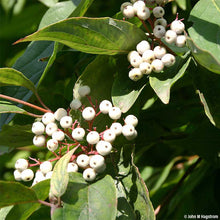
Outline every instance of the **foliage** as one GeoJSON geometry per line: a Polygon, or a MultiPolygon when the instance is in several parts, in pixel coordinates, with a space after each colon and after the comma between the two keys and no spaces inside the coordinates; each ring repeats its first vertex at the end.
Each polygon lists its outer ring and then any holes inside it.
{"type": "MultiPolygon", "coordinates": [[[[183,219],[184,215],[193,214],[218,215],[220,205],[219,176],[220,162],[220,107],[219,103],[220,83],[220,49],[219,42],[220,20],[220,3],[216,0],[182,0],[170,1],[165,7],[168,23],[175,19],[176,9],[179,13],[179,18],[184,18],[187,33],[187,46],[177,50],[174,45],[166,45],[178,55],[175,64],[160,73],[153,73],[137,82],[131,81],[128,77],[128,67],[127,54],[136,47],[137,43],[148,38],[145,33],[145,27],[136,17],[125,21],[119,9],[123,1],[98,1],[84,0],[60,1],[56,0],[36,1],[17,0],[9,1],[1,0],[0,5],[0,46],[1,50],[0,67],[0,177],[0,219],[7,219],[107,219],[144,219],[148,220],[159,219],[183,219]],[[32,186],[26,182],[18,183],[13,180],[14,162],[21,157],[34,157],[43,160],[50,158],[52,154],[44,149],[33,146],[32,140],[31,125],[35,119],[41,117],[42,112],[47,112],[47,105],[53,111],[61,107],[67,109],[74,96],[78,97],[78,88],[83,85],[88,85],[91,89],[91,94],[99,102],[105,99],[110,100],[126,114],[138,115],[139,123],[137,127],[138,135],[134,142],[129,142],[120,137],[114,144],[114,152],[108,156],[106,170],[92,183],[85,182],[80,173],[66,173],[66,166],[76,149],[72,149],[56,163],[51,180],[45,180],[32,186]],[[33,41],[28,44],[22,42],[33,41]]],[[[109,122],[105,116],[96,122],[96,126],[104,126],[109,122]]]]}

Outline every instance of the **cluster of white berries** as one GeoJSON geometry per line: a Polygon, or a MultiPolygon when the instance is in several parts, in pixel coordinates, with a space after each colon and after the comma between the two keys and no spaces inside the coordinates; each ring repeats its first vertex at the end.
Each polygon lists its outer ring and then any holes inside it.
{"type": "Polygon", "coordinates": [[[132,51],[128,54],[128,60],[131,64],[132,68],[129,73],[129,78],[134,81],[141,79],[145,75],[149,75],[152,71],[157,73],[162,71],[165,67],[169,67],[175,64],[175,56],[167,51],[165,47],[160,45],[164,43],[160,40],[163,39],[169,44],[174,44],[179,47],[183,47],[185,45],[186,39],[185,35],[181,34],[185,31],[185,26],[183,22],[177,18],[170,24],[170,30],[166,30],[168,26],[165,18],[164,20],[165,11],[162,6],[167,2],[163,0],[148,1],[138,0],[136,1],[126,2],[121,5],[121,10],[125,18],[131,18],[137,16],[143,22],[148,20],[150,25],[152,29],[152,33],[145,33],[149,39],[149,43],[147,40],[143,40],[136,45],[136,50],[132,51]],[[153,15],[154,19],[151,19],[151,14],[153,15]],[[154,46],[157,41],[158,45],[154,46]],[[147,7],[148,4],[151,7],[147,7]]]}
{"type": "MultiPolygon", "coordinates": [[[[87,97],[90,102],[91,106],[86,107],[82,105],[81,101],[78,98],[73,100],[70,105],[71,109],[77,110],[81,111],[82,117],[88,124],[88,128],[83,128],[78,120],[73,121],[71,111],[67,111],[62,108],[57,109],[54,113],[48,112],[43,115],[40,121],[34,122],[32,126],[32,131],[35,135],[33,139],[33,144],[38,147],[45,147],[55,155],[59,160],[63,155],[61,150],[65,147],[69,150],[77,145],[79,147],[68,163],[67,172],[77,172],[79,169],[83,171],[83,176],[86,181],[93,181],[96,177],[97,174],[102,172],[106,169],[105,157],[112,152],[113,147],[112,145],[117,136],[122,134],[127,140],[133,140],[137,135],[136,127],[138,123],[138,119],[133,115],[129,115],[125,117],[123,124],[117,121],[121,118],[122,113],[120,108],[113,106],[111,102],[107,100],[103,100],[99,105],[95,105],[91,102],[91,98],[89,95],[91,89],[87,86],[81,86],[78,91],[81,97],[87,97]],[[101,113],[109,116],[113,121],[109,127],[106,126],[106,130],[99,132],[93,126],[93,120],[101,114],[101,113]]],[[[27,169],[34,164],[29,164],[27,160],[23,159],[18,159],[15,164],[15,169],[14,176],[17,181],[31,181],[34,177],[33,185],[43,180],[51,178],[53,171],[52,161],[56,161],[56,158],[49,161],[41,162],[35,159],[36,165],[39,165],[39,169],[35,174],[31,169],[27,169]]]]}

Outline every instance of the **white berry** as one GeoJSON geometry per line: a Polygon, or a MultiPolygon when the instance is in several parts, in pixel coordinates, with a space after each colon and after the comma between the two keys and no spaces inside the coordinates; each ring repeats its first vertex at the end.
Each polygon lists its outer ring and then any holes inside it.
{"type": "Polygon", "coordinates": [[[142,61],[142,57],[139,55],[134,56],[130,57],[130,63],[132,66],[138,68],[136,67],[140,67],[139,66],[142,61]]]}
{"type": "Polygon", "coordinates": [[[86,155],[86,154],[82,154],[78,156],[76,160],[76,164],[77,163],[79,167],[84,168],[86,168],[89,164],[90,159],[89,156],[86,155]]]}
{"type": "Polygon", "coordinates": [[[155,59],[155,55],[153,50],[148,50],[144,52],[142,56],[142,60],[145,62],[149,63],[153,63],[151,62],[155,59]]]}
{"type": "Polygon", "coordinates": [[[53,139],[51,139],[47,141],[47,146],[48,150],[54,152],[58,147],[58,141],[53,139]]]}
{"type": "Polygon", "coordinates": [[[111,109],[110,107],[109,113],[109,117],[114,120],[116,120],[120,118],[121,116],[121,112],[120,108],[116,107],[112,107],[111,109]]]}
{"type": "Polygon", "coordinates": [[[72,136],[75,140],[79,141],[83,140],[83,139],[85,135],[85,130],[83,128],[77,127],[79,128],[75,128],[72,132],[72,136]]]}
{"type": "Polygon", "coordinates": [[[53,172],[54,171],[50,171],[46,174],[45,179],[51,179],[53,172]]]}
{"type": "Polygon", "coordinates": [[[159,18],[163,17],[165,13],[164,9],[160,6],[158,6],[153,9],[153,13],[154,17],[159,18]]]}
{"type": "Polygon", "coordinates": [[[90,131],[87,135],[86,139],[89,144],[94,144],[98,143],[98,142],[100,138],[99,133],[96,131],[90,131]]]}
{"type": "Polygon", "coordinates": [[[65,116],[67,116],[67,111],[63,108],[59,108],[55,111],[54,116],[57,121],[60,121],[61,118],[65,116]]]}
{"type": "Polygon", "coordinates": [[[70,128],[72,125],[72,117],[68,116],[65,116],[61,118],[60,123],[61,127],[64,128],[70,128]]]}
{"type": "Polygon", "coordinates": [[[129,52],[127,57],[129,62],[130,62],[130,60],[137,56],[139,56],[139,53],[136,51],[131,51],[129,52]]]}
{"type": "Polygon", "coordinates": [[[130,141],[131,140],[135,139],[137,136],[137,131],[135,130],[133,135],[129,136],[125,136],[126,139],[130,141]]]}
{"type": "Polygon", "coordinates": [[[53,131],[52,138],[53,139],[58,141],[62,141],[65,137],[65,135],[63,131],[59,130],[54,132],[53,131]]]}
{"type": "Polygon", "coordinates": [[[99,155],[93,155],[90,159],[89,165],[91,165],[89,166],[95,170],[99,169],[100,168],[105,164],[105,160],[103,156],[99,155]]]}
{"type": "Polygon", "coordinates": [[[91,91],[91,90],[89,86],[83,86],[79,88],[78,91],[79,95],[82,97],[84,97],[88,95],[91,91]]]}
{"type": "Polygon", "coordinates": [[[135,128],[137,126],[138,122],[138,120],[136,116],[132,115],[127,115],[129,116],[126,116],[125,120],[125,124],[129,124],[134,126],[135,128]]]}
{"type": "Polygon", "coordinates": [[[96,114],[95,110],[91,107],[87,107],[83,110],[82,115],[82,116],[86,121],[90,121],[94,119],[96,114]]]}
{"type": "Polygon", "coordinates": [[[176,46],[180,47],[184,47],[186,42],[186,38],[185,35],[178,35],[176,39],[176,43],[175,41],[176,46]]]}
{"type": "Polygon", "coordinates": [[[165,41],[170,44],[176,41],[177,36],[176,32],[172,30],[168,30],[165,35],[165,41]]]}
{"type": "Polygon", "coordinates": [[[166,29],[167,23],[166,19],[162,18],[159,18],[155,20],[157,21],[154,22],[154,26],[159,25],[161,25],[165,27],[166,29]]]}
{"type": "Polygon", "coordinates": [[[21,181],[22,180],[21,176],[21,172],[19,170],[15,170],[13,174],[14,174],[14,177],[16,181],[21,181]]]}
{"type": "Polygon", "coordinates": [[[55,118],[53,113],[49,112],[45,113],[42,117],[42,122],[46,125],[50,123],[55,121],[55,118]]]}
{"type": "Polygon", "coordinates": [[[122,13],[124,9],[125,8],[129,5],[132,6],[132,3],[130,2],[125,2],[121,5],[120,9],[122,13]]]}
{"type": "Polygon", "coordinates": [[[150,74],[152,72],[152,68],[150,63],[144,62],[142,62],[139,67],[140,70],[142,74],[150,74]]]}
{"type": "Polygon", "coordinates": [[[68,172],[77,172],[78,170],[78,165],[76,163],[72,162],[70,162],[69,164],[68,162],[67,171],[68,172]]]}
{"type": "Polygon", "coordinates": [[[26,182],[27,181],[31,181],[32,180],[34,176],[34,172],[30,169],[26,169],[22,171],[21,175],[21,179],[26,182]]]}
{"type": "Polygon", "coordinates": [[[183,22],[179,20],[176,20],[172,22],[170,26],[170,29],[174,31],[178,34],[180,34],[184,31],[185,27],[184,23],[183,22]]]}
{"type": "Polygon", "coordinates": [[[39,182],[45,180],[45,176],[39,169],[35,174],[35,179],[39,180],[37,181],[39,182]]]}
{"type": "Polygon", "coordinates": [[[144,7],[142,8],[138,8],[137,11],[137,15],[139,19],[143,20],[147,20],[150,16],[150,11],[148,7],[144,7]]]}
{"type": "Polygon", "coordinates": [[[169,67],[173,65],[174,65],[175,61],[175,56],[174,56],[171,54],[168,53],[164,55],[161,60],[164,64],[164,66],[169,67]]]}
{"type": "Polygon", "coordinates": [[[138,68],[134,68],[130,70],[128,75],[131,80],[136,81],[137,81],[143,77],[143,75],[140,69],[138,68]]]}
{"type": "Polygon", "coordinates": [[[33,144],[38,147],[41,147],[45,145],[46,139],[44,135],[37,135],[35,136],[34,136],[33,140],[33,144]]]}
{"type": "Polygon", "coordinates": [[[100,104],[99,107],[100,111],[104,114],[108,114],[109,113],[109,109],[112,108],[112,103],[111,102],[107,100],[103,100],[100,104]]]}
{"type": "Polygon", "coordinates": [[[161,38],[165,35],[166,31],[164,26],[160,25],[156,25],[153,30],[153,33],[156,38],[161,38]]]}
{"type": "Polygon", "coordinates": [[[130,124],[125,124],[127,125],[124,125],[122,129],[122,133],[125,137],[129,136],[133,136],[135,132],[135,130],[134,126],[130,124]]]}
{"type": "Polygon", "coordinates": [[[58,128],[56,123],[53,122],[49,123],[46,127],[46,134],[50,136],[52,136],[52,134],[56,131],[57,131],[58,128]]]}
{"type": "Polygon", "coordinates": [[[96,176],[96,171],[95,173],[94,169],[90,168],[88,168],[84,170],[83,173],[83,178],[87,181],[91,181],[95,180],[96,176]]]}
{"type": "Polygon", "coordinates": [[[152,70],[157,73],[161,72],[163,70],[164,66],[163,62],[161,60],[157,59],[156,59],[152,62],[151,67],[152,65],[152,70]]]}
{"type": "Polygon", "coordinates": [[[132,5],[128,5],[125,7],[124,8],[122,12],[125,18],[130,18],[134,17],[135,13],[134,9],[132,5]]]}
{"type": "Polygon", "coordinates": [[[115,132],[113,130],[109,129],[105,131],[103,135],[103,137],[104,141],[111,142],[113,142],[115,140],[116,136],[115,132]]]}
{"type": "Polygon", "coordinates": [[[40,135],[44,133],[45,129],[45,127],[43,123],[41,122],[34,122],[32,126],[32,132],[37,135],[40,135]]]}
{"type": "Polygon", "coordinates": [[[142,9],[145,8],[145,3],[142,1],[136,1],[133,5],[134,12],[137,13],[137,11],[142,9]]]}
{"type": "Polygon", "coordinates": [[[40,164],[40,169],[43,174],[46,174],[52,170],[52,163],[48,161],[46,161],[40,164]]]}
{"type": "Polygon", "coordinates": [[[76,110],[80,108],[82,104],[80,100],[78,99],[73,99],[71,103],[70,102],[70,107],[71,109],[75,109],[76,110]]]}
{"type": "Polygon", "coordinates": [[[105,156],[109,154],[110,154],[111,150],[112,150],[112,146],[111,143],[110,143],[106,141],[101,141],[103,140],[99,141],[96,145],[96,149],[99,154],[105,156]]]}
{"type": "Polygon", "coordinates": [[[148,41],[144,40],[142,41],[141,42],[137,44],[136,48],[138,52],[138,53],[142,55],[145,51],[150,49],[150,45],[148,41]]]}
{"type": "Polygon", "coordinates": [[[160,46],[156,46],[154,49],[154,53],[156,58],[161,59],[166,53],[166,49],[164,47],[160,46]]]}
{"type": "Polygon", "coordinates": [[[26,169],[27,169],[28,165],[28,161],[24,159],[18,159],[15,164],[15,169],[20,170],[18,171],[22,171],[26,169]]]}
{"type": "Polygon", "coordinates": [[[117,136],[121,134],[122,130],[122,126],[119,122],[116,122],[112,123],[112,124],[110,128],[113,132],[114,130],[115,135],[117,136]]]}

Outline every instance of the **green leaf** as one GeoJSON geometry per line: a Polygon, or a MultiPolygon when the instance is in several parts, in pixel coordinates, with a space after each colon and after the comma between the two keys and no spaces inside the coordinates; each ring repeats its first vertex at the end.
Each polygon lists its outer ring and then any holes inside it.
{"type": "Polygon", "coordinates": [[[90,184],[86,183],[81,174],[77,173],[70,173],[70,181],[66,193],[62,197],[63,205],[63,209],[56,209],[51,219],[63,219],[67,220],[74,219],[89,219],[104,220],[102,219],[109,220],[115,220],[116,214],[117,204],[116,195],[116,191],[113,179],[108,175],[94,183],[90,184]]]}
{"type": "Polygon", "coordinates": [[[193,55],[198,62],[206,68],[215,73],[220,73],[220,50],[219,46],[220,32],[220,27],[219,23],[220,17],[220,3],[216,0],[200,0],[194,7],[190,14],[189,21],[193,21],[193,26],[188,29],[189,34],[192,41],[189,40],[188,43],[193,55]]]}
{"type": "Polygon", "coordinates": [[[10,182],[0,181],[0,207],[4,207],[6,206],[24,203],[30,203],[37,202],[38,199],[35,192],[31,189],[19,183],[14,182],[10,182]]]}
{"type": "Polygon", "coordinates": [[[44,3],[47,7],[51,7],[55,5],[58,1],[59,0],[39,0],[43,5],[44,3]]]}
{"type": "Polygon", "coordinates": [[[187,8],[187,0],[176,0],[176,2],[178,5],[182,10],[186,10],[187,8]]]}
{"type": "Polygon", "coordinates": [[[170,90],[174,83],[178,80],[184,75],[189,64],[191,59],[189,57],[188,59],[188,54],[183,57],[178,57],[177,56],[175,65],[172,66],[166,69],[164,72],[160,73],[154,73],[150,75],[150,84],[153,89],[157,95],[161,100],[164,104],[168,104],[170,99],[170,90]]]}
{"type": "Polygon", "coordinates": [[[85,13],[86,13],[88,9],[92,4],[94,0],[72,0],[74,2],[78,3],[80,1],[80,2],[77,7],[76,10],[75,9],[71,15],[71,17],[83,17],[85,13]]]}
{"type": "Polygon", "coordinates": [[[143,79],[137,82],[132,81],[128,76],[128,71],[129,73],[128,66],[129,64],[126,57],[125,56],[117,59],[117,66],[116,64],[117,70],[117,75],[114,81],[112,88],[112,96],[113,104],[121,109],[121,111],[125,113],[126,112],[130,109],[137,99],[141,92],[144,88],[146,85],[146,80],[143,79]]]}
{"type": "Polygon", "coordinates": [[[9,148],[17,147],[21,147],[25,146],[32,145],[33,133],[31,133],[31,126],[29,125],[22,126],[20,125],[11,125],[13,126],[8,125],[4,125],[1,132],[0,133],[0,148],[3,147],[11,147],[9,148]]]}
{"type": "Polygon", "coordinates": [[[25,87],[33,92],[35,92],[35,87],[33,83],[26,77],[20,72],[14,69],[10,68],[0,68],[0,86],[7,86],[11,85],[16,86],[21,86],[25,87]]]}
{"type": "Polygon", "coordinates": [[[127,53],[135,47],[137,43],[146,38],[146,36],[144,32],[131,23],[110,18],[89,18],[81,17],[77,18],[71,18],[48,26],[16,42],[34,41],[45,40],[56,41],[64,44],[70,47],[83,52],[97,54],[106,54],[111,55],[123,53],[127,53]]]}
{"type": "MultiPolygon", "coordinates": [[[[32,215],[32,213],[36,211],[40,208],[41,204],[39,203],[29,203],[25,204],[22,204],[14,205],[14,207],[12,208],[7,216],[7,220],[12,220],[16,219],[23,220],[29,219],[27,218],[32,215]]],[[[49,180],[44,180],[46,181],[42,181],[30,188],[36,193],[37,198],[40,200],[44,200],[48,197],[50,185],[49,180]]]]}
{"type": "Polygon", "coordinates": [[[220,128],[220,98],[218,94],[220,93],[220,76],[212,73],[200,66],[195,66],[197,67],[191,70],[191,75],[201,101],[204,107],[205,112],[211,123],[219,128],[220,128]]]}
{"type": "Polygon", "coordinates": [[[77,148],[74,148],[70,151],[59,160],[54,167],[53,172],[51,179],[50,186],[50,192],[53,195],[57,197],[61,197],[65,192],[68,184],[69,176],[67,172],[67,166],[73,153],[74,153],[77,148]]]}
{"type": "Polygon", "coordinates": [[[0,100],[0,114],[3,113],[16,113],[25,114],[26,112],[26,111],[16,106],[9,102],[0,100]]]}
{"type": "Polygon", "coordinates": [[[10,211],[13,207],[13,205],[11,206],[4,207],[0,209],[0,216],[2,219],[6,219],[6,217],[10,211]]]}

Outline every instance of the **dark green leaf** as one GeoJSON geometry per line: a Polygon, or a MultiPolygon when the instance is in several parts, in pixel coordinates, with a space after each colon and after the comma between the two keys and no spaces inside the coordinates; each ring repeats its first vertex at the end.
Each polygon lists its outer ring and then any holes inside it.
{"type": "Polygon", "coordinates": [[[33,83],[26,77],[20,72],[14,69],[10,68],[0,68],[0,86],[7,86],[11,85],[16,86],[20,86],[25,87],[33,92],[35,92],[35,87],[33,83]]]}
{"type": "Polygon", "coordinates": [[[63,209],[56,209],[52,219],[63,219],[67,220],[76,219],[89,219],[104,220],[102,219],[109,220],[115,220],[116,214],[117,203],[116,196],[116,191],[113,179],[108,175],[96,182],[91,184],[86,183],[82,177],[82,175],[78,173],[71,173],[70,176],[70,181],[66,193],[62,197],[63,203],[64,201],[63,209]]]}
{"type": "Polygon", "coordinates": [[[3,113],[16,113],[25,114],[26,112],[26,111],[16,106],[9,102],[5,101],[0,101],[0,114],[3,113]]]}
{"type": "Polygon", "coordinates": [[[168,104],[170,99],[170,90],[174,83],[184,75],[189,64],[191,59],[187,57],[189,56],[187,55],[183,56],[185,57],[178,57],[177,56],[175,65],[168,68],[163,72],[161,73],[154,73],[150,75],[150,84],[152,88],[153,88],[155,92],[164,104],[168,104]]]}
{"type": "Polygon", "coordinates": [[[60,197],[65,193],[67,186],[69,178],[67,171],[67,166],[73,153],[74,153],[77,148],[73,148],[72,150],[65,155],[58,161],[54,167],[53,172],[51,179],[50,186],[50,193],[55,196],[58,197],[60,197]]]}
{"type": "Polygon", "coordinates": [[[112,55],[122,53],[127,53],[134,48],[135,48],[136,44],[146,37],[145,33],[134,25],[128,22],[118,20],[110,18],[84,18],[80,17],[78,18],[72,18],[59,22],[58,22],[40,30],[39,31],[20,40],[18,42],[32,41],[45,40],[56,41],[83,52],[97,54],[105,54],[112,55]]]}
{"type": "Polygon", "coordinates": [[[193,41],[187,41],[195,58],[198,62],[206,68],[216,73],[220,73],[220,50],[219,46],[220,32],[220,27],[219,23],[220,17],[220,3],[216,0],[200,0],[194,7],[190,15],[189,20],[193,22],[193,26],[188,29],[189,34],[192,40],[193,41]]]}
{"type": "Polygon", "coordinates": [[[8,182],[0,181],[0,207],[4,207],[6,206],[19,204],[26,203],[30,203],[37,202],[38,199],[36,193],[31,189],[19,183],[13,182],[8,182]]]}

